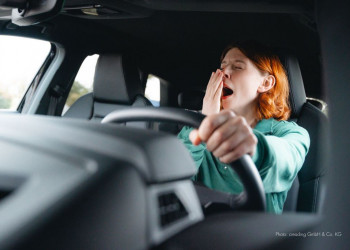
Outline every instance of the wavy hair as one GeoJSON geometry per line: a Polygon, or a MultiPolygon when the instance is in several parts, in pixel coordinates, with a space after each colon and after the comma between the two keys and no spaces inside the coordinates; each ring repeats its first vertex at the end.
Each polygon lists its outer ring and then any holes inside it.
{"type": "Polygon", "coordinates": [[[273,118],[277,120],[286,120],[290,117],[291,111],[289,103],[289,84],[286,72],[278,56],[273,53],[268,47],[254,41],[246,41],[242,42],[235,42],[226,47],[222,53],[220,61],[222,61],[228,51],[234,48],[238,48],[246,57],[250,59],[257,68],[262,71],[274,76],[276,80],[274,87],[266,92],[259,94],[256,110],[258,120],[273,118]]]}

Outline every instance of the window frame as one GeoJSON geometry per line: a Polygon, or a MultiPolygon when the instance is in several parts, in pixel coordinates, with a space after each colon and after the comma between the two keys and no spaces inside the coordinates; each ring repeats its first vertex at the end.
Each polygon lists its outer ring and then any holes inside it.
{"type": "Polygon", "coordinates": [[[51,48],[48,54],[40,68],[39,68],[32,81],[29,85],[21,101],[16,109],[18,113],[22,113],[25,106],[26,105],[30,106],[33,100],[34,99],[28,99],[29,103],[25,103],[27,102],[28,95],[32,94],[32,98],[34,98],[34,96],[39,86],[42,81],[45,74],[48,70],[49,67],[52,63],[56,55],[56,51],[57,51],[56,47],[54,43],[50,43],[51,48]],[[33,87],[34,83],[36,85],[32,91],[31,93],[30,91],[33,87]]]}
{"type": "MultiPolygon", "coordinates": [[[[2,108],[1,113],[22,113],[26,100],[31,88],[32,88],[34,83],[36,82],[38,83],[35,89],[36,90],[39,86],[41,80],[56,54],[56,47],[54,43],[41,39],[34,37],[20,36],[12,34],[1,34],[1,36],[7,36],[19,38],[29,39],[47,42],[50,46],[50,48],[47,55],[44,59],[42,63],[34,75],[33,78],[23,93],[23,95],[21,99],[16,108],[12,109],[3,109],[2,108]]],[[[34,90],[33,95],[36,94],[34,90]]]]}

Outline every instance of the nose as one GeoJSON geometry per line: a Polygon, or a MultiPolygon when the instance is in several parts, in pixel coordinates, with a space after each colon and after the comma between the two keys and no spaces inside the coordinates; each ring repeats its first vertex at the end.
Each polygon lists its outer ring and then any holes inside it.
{"type": "Polygon", "coordinates": [[[222,71],[224,75],[224,77],[230,79],[231,73],[230,67],[226,67],[228,66],[224,67],[223,67],[222,71]]]}

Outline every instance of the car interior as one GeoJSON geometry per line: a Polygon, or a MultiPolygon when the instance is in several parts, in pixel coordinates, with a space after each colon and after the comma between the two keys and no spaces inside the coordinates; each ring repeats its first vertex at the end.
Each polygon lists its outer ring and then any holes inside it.
{"type": "MultiPolygon", "coordinates": [[[[152,106],[152,104],[144,95],[144,89],[142,86],[140,75],[136,64],[124,55],[112,54],[105,54],[100,56],[96,67],[93,86],[93,92],[87,94],[76,100],[63,116],[90,120],[100,120],[113,111],[125,108],[132,106],[133,107],[152,106]]],[[[131,123],[130,126],[138,126],[146,128],[150,128],[151,124],[149,123],[131,123]]]]}
{"type": "Polygon", "coordinates": [[[0,249],[297,249],[345,249],[348,245],[349,220],[347,192],[348,134],[347,97],[350,92],[348,84],[349,36],[348,2],[338,0],[274,0],[270,1],[210,0],[185,1],[135,0],[65,0],[36,1],[22,0],[0,0],[0,36],[26,37],[50,42],[50,52],[26,90],[15,111],[0,110],[0,143],[1,147],[0,184],[0,249]],[[222,51],[231,41],[258,41],[272,47],[285,67],[290,87],[289,99],[292,112],[290,120],[305,128],[310,135],[311,145],[302,168],[288,193],[282,214],[278,215],[266,212],[264,190],[261,179],[251,158],[247,155],[229,165],[238,173],[244,187],[244,193],[230,194],[212,190],[190,179],[197,172],[193,160],[185,147],[176,136],[184,125],[198,127],[204,118],[200,111],[210,74],[218,68],[222,51]],[[93,76],[91,89],[76,97],[70,107],[66,106],[76,83],[76,78],[85,60],[92,55],[98,55],[93,76]],[[153,100],[146,93],[150,78],[156,78],[159,83],[159,100],[153,100]]]}

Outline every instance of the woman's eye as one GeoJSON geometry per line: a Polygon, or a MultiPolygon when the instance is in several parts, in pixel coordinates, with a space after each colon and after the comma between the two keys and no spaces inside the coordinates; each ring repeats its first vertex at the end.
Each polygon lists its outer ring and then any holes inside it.
{"type": "Polygon", "coordinates": [[[238,69],[239,70],[243,68],[239,66],[238,66],[234,66],[234,69],[238,69]]]}

